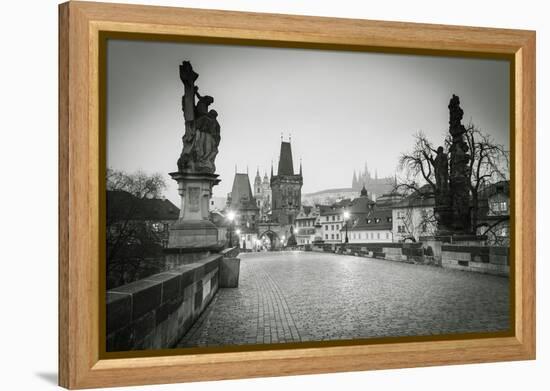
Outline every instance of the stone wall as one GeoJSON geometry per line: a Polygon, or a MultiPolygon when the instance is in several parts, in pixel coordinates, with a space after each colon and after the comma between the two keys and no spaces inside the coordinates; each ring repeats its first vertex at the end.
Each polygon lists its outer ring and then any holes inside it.
{"type": "Polygon", "coordinates": [[[509,247],[485,246],[442,245],[442,266],[447,268],[491,274],[500,275],[509,275],[510,264],[509,247]]]}
{"type": "Polygon", "coordinates": [[[165,272],[153,275],[141,280],[109,290],[106,295],[107,339],[107,351],[119,351],[167,348],[174,346],[189,329],[205,308],[218,290],[220,263],[225,254],[219,253],[173,269],[165,272]]]}
{"type": "Polygon", "coordinates": [[[403,262],[439,266],[460,270],[507,276],[510,268],[508,247],[444,244],[436,240],[427,240],[416,243],[377,243],[355,244],[326,244],[313,246],[314,251],[335,253],[384,259],[403,262]]]}

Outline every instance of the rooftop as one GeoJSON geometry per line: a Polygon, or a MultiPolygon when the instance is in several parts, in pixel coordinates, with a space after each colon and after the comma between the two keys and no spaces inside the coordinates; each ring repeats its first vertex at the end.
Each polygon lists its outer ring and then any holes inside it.
{"type": "Polygon", "coordinates": [[[279,160],[277,176],[284,175],[290,175],[290,176],[294,175],[292,154],[290,142],[281,141],[280,155],[279,160]]]}
{"type": "Polygon", "coordinates": [[[135,220],[151,221],[174,220],[178,220],[180,209],[167,199],[155,198],[139,198],[125,191],[107,191],[106,205],[107,207],[107,218],[135,220]]]}
{"type": "Polygon", "coordinates": [[[358,231],[381,230],[392,230],[392,211],[388,209],[378,209],[374,208],[365,216],[360,216],[355,219],[353,225],[348,229],[351,231],[358,231]]]}
{"type": "Polygon", "coordinates": [[[253,196],[248,175],[249,174],[243,173],[236,173],[234,179],[231,194],[231,199],[230,208],[237,210],[249,209],[258,209],[255,199],[253,196]]]}

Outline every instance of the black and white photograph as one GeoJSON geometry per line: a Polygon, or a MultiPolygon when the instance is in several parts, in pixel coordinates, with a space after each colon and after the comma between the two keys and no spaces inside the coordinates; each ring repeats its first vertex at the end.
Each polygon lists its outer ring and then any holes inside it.
{"type": "Polygon", "coordinates": [[[501,336],[511,332],[514,324],[511,299],[513,263],[510,252],[513,197],[510,184],[511,124],[510,61],[502,59],[313,49],[108,39],[106,51],[106,125],[105,222],[106,352],[120,352],[165,349],[258,347],[288,344],[369,342],[424,338],[457,338],[501,336]]]}

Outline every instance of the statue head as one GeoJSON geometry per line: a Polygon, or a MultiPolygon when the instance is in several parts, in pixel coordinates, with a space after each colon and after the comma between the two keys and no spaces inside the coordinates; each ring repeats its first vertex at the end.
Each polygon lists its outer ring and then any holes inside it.
{"type": "Polygon", "coordinates": [[[201,97],[200,97],[199,101],[198,101],[196,106],[197,112],[200,115],[204,115],[208,113],[208,106],[212,104],[214,101],[213,97],[206,95],[201,97]]]}
{"type": "Polygon", "coordinates": [[[439,146],[437,150],[437,154],[442,154],[444,152],[444,148],[441,146],[439,146]]]}
{"type": "Polygon", "coordinates": [[[213,109],[209,111],[208,114],[211,118],[216,119],[218,115],[217,111],[213,109]]]}

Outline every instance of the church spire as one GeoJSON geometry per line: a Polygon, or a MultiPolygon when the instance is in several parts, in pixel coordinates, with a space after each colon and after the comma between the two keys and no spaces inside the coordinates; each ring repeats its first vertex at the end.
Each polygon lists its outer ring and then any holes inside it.
{"type": "Polygon", "coordinates": [[[300,157],[300,164],[299,175],[302,176],[302,160],[300,157]]]}
{"type": "Polygon", "coordinates": [[[259,171],[259,167],[257,167],[257,170],[254,183],[255,183],[255,190],[259,185],[260,183],[261,185],[261,177],[259,171]]]}
{"type": "Polygon", "coordinates": [[[287,175],[291,176],[294,175],[292,155],[291,146],[290,142],[286,142],[282,141],[281,144],[279,160],[278,169],[278,176],[283,175],[287,175]]]}

